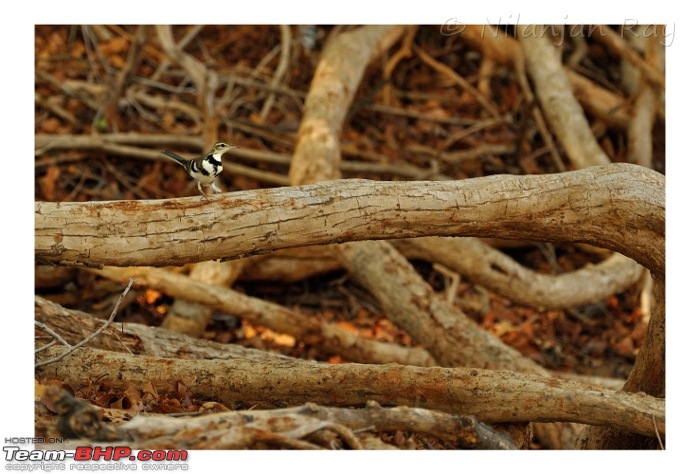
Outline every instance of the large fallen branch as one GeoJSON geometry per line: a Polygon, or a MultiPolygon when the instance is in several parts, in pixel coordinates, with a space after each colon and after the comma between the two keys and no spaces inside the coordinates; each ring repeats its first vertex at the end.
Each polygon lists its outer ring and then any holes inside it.
{"type": "MultiPolygon", "coordinates": [[[[271,363],[244,359],[230,360],[179,360],[121,354],[82,347],[57,363],[38,368],[38,376],[48,376],[76,386],[89,380],[99,378],[115,388],[125,389],[132,384],[138,386],[148,382],[157,390],[167,390],[173,380],[193,381],[188,386],[194,395],[228,403],[237,401],[257,404],[262,408],[281,403],[296,405],[312,402],[334,406],[360,406],[371,400],[386,405],[418,406],[450,413],[472,415],[485,423],[542,421],[567,421],[612,427],[654,437],[656,426],[661,434],[665,434],[665,401],[646,395],[611,391],[553,378],[500,371],[470,369],[422,368],[396,365],[328,364],[294,360],[271,363]]],[[[57,357],[63,348],[51,347],[42,353],[43,358],[57,357]]]]}
{"type": "Polygon", "coordinates": [[[386,242],[364,242],[360,244],[347,244],[340,246],[340,255],[353,277],[375,295],[390,320],[409,334],[413,340],[424,346],[442,367],[471,367],[507,369],[544,375],[546,370],[530,359],[524,357],[516,350],[500,341],[496,336],[479,328],[477,324],[434,292],[428,283],[424,281],[407,260],[400,255],[396,249],[386,242]],[[384,277],[383,272],[389,273],[391,277],[384,277]]]}
{"type": "Polygon", "coordinates": [[[229,259],[282,248],[339,242],[422,236],[477,236],[559,242],[585,242],[615,250],[630,257],[659,275],[664,275],[665,229],[665,180],[659,173],[635,165],[614,164],[559,174],[530,176],[501,175],[450,182],[378,182],[363,180],[341,180],[296,187],[230,193],[207,202],[200,197],[155,201],[118,201],[75,203],[35,202],[35,249],[38,260],[58,263],[92,265],[176,265],[212,259],[229,259]]]}
{"type": "MultiPolygon", "coordinates": [[[[243,358],[260,361],[289,360],[290,358],[281,354],[243,347],[236,344],[220,343],[173,332],[166,329],[135,323],[120,322],[117,328],[109,328],[88,343],[87,347],[118,352],[185,359],[236,359],[243,358]]],[[[70,344],[75,344],[95,333],[105,322],[81,311],[65,308],[41,297],[35,295],[35,321],[43,323],[70,344]]],[[[429,367],[436,366],[435,362],[424,349],[403,347],[375,341],[369,341],[387,349],[374,360],[369,359],[378,353],[360,352],[366,356],[366,362],[378,364],[394,362],[399,364],[429,367]],[[400,349],[390,353],[390,346],[400,349]]],[[[615,390],[620,389],[625,380],[602,377],[579,375],[566,372],[551,372],[556,377],[615,390]]],[[[362,348],[364,339],[357,337],[353,340],[348,338],[347,342],[362,348]]],[[[340,338],[334,341],[341,352],[346,339],[340,338]]]]}
{"type": "MultiPolygon", "coordinates": [[[[142,324],[121,322],[116,326],[112,326],[89,342],[89,347],[119,352],[127,352],[133,354],[143,354],[161,357],[196,359],[233,359],[244,358],[262,361],[288,358],[283,355],[245,348],[236,344],[223,344],[174,332],[163,328],[147,326],[142,324]]],[[[75,344],[95,333],[104,322],[86,313],[66,308],[35,295],[35,321],[44,323],[70,344],[75,344]]]]}

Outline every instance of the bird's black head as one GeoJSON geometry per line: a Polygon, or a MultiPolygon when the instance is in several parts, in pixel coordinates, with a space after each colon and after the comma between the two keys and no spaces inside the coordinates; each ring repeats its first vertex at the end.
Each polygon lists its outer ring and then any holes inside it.
{"type": "Polygon", "coordinates": [[[212,148],[213,153],[214,152],[222,152],[227,150],[231,148],[236,148],[238,147],[234,146],[228,144],[224,142],[217,142],[212,148]]]}

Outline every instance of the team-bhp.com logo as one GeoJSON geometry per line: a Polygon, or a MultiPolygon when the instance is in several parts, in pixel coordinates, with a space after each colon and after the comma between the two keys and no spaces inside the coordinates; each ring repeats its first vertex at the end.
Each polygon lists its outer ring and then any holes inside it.
{"type": "MultiPolygon", "coordinates": [[[[126,446],[102,447],[92,447],[84,446],[76,448],[74,452],[65,450],[28,450],[22,449],[18,446],[4,446],[5,461],[19,463],[5,465],[7,470],[18,470],[22,471],[31,470],[64,470],[66,461],[110,461],[114,462],[133,461],[155,461],[168,463],[168,470],[179,469],[188,470],[186,462],[189,453],[185,450],[133,450],[126,446]],[[42,463],[42,467],[23,464],[27,462],[42,463]],[[44,463],[56,463],[53,465],[48,465],[44,463]],[[180,464],[172,464],[175,462],[183,462],[180,464]]],[[[156,470],[163,469],[164,465],[154,464],[144,464],[140,467],[145,470],[149,469],[156,470]]],[[[83,467],[93,471],[95,467],[81,466],[81,463],[74,463],[70,465],[71,470],[83,470],[83,467]]],[[[124,469],[135,469],[136,465],[125,465],[124,469]]]]}

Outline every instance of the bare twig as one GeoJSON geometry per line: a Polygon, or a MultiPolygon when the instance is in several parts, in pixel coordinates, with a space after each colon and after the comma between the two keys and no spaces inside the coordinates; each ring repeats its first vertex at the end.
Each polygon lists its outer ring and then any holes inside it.
{"type": "Polygon", "coordinates": [[[265,326],[282,333],[288,334],[308,344],[315,344],[329,352],[339,354],[349,360],[370,363],[396,363],[425,366],[432,364],[432,359],[425,351],[402,347],[394,344],[384,343],[361,337],[332,324],[321,322],[279,305],[242,294],[231,289],[210,285],[167,270],[144,267],[133,267],[127,268],[107,267],[95,273],[103,277],[122,282],[127,279],[138,278],[140,284],[162,291],[176,298],[199,303],[227,313],[243,317],[255,324],[265,326]]]}
{"type": "MultiPolygon", "coordinates": [[[[45,332],[52,336],[56,340],[62,344],[67,347],[71,347],[71,345],[57,333],[47,326],[41,322],[35,321],[35,327],[41,331],[45,332]]],[[[42,351],[47,347],[54,344],[56,341],[51,341],[53,342],[49,344],[35,349],[35,353],[38,353],[42,351]]]]}
{"type": "Polygon", "coordinates": [[[632,65],[638,68],[648,81],[660,90],[665,90],[665,80],[660,70],[656,68],[642,58],[623,38],[623,33],[618,33],[611,28],[605,25],[601,25],[591,29],[592,36],[597,40],[618,54],[623,59],[632,65]]]}
{"type": "Polygon", "coordinates": [[[99,110],[100,106],[98,102],[83,92],[57,79],[53,75],[41,70],[36,70],[35,72],[37,83],[42,81],[50,84],[56,87],[69,97],[72,97],[76,98],[93,110],[99,110]]]}
{"type": "Polygon", "coordinates": [[[660,434],[658,428],[655,416],[652,416],[652,420],[656,437],[662,450],[665,450],[664,444],[660,434]]]}
{"type": "Polygon", "coordinates": [[[412,44],[419,27],[415,25],[407,27],[402,40],[400,48],[394,53],[384,66],[383,71],[383,77],[385,84],[382,89],[383,101],[384,104],[390,104],[391,88],[391,84],[390,79],[394,70],[401,60],[413,56],[412,44]]]}
{"type": "Polygon", "coordinates": [[[481,93],[478,89],[473,86],[449,67],[441,63],[433,58],[419,47],[414,45],[413,49],[416,52],[423,62],[438,72],[445,75],[457,83],[461,87],[474,96],[477,101],[490,115],[497,119],[502,119],[500,114],[494,105],[489,102],[481,93]]]}
{"type": "MultiPolygon", "coordinates": [[[[51,150],[99,150],[113,155],[168,162],[159,151],[140,147],[135,145],[151,147],[181,147],[199,151],[204,145],[200,137],[162,134],[147,135],[132,133],[112,133],[86,136],[82,135],[63,135],[41,134],[35,135],[35,156],[40,156],[51,150]]],[[[428,179],[447,180],[447,176],[403,162],[399,164],[377,163],[370,163],[358,161],[343,161],[340,166],[342,171],[360,174],[366,173],[387,175],[418,180],[428,179]]],[[[276,173],[254,169],[238,163],[226,162],[224,174],[245,176],[265,182],[286,186],[291,184],[287,176],[276,173]]],[[[258,150],[241,147],[230,151],[230,155],[246,160],[289,167],[291,160],[291,155],[264,150],[258,150]]],[[[36,168],[67,162],[80,161],[87,156],[71,155],[43,158],[35,161],[36,168]]],[[[365,156],[351,145],[345,145],[340,147],[343,154],[365,156]]],[[[485,152],[498,153],[500,149],[482,150],[478,148],[480,157],[485,152]]],[[[444,157],[448,159],[453,155],[448,152],[444,157]]],[[[373,156],[378,159],[387,158],[380,156],[373,156]]],[[[430,149],[432,155],[436,150],[430,149]]]]}
{"type": "Polygon", "coordinates": [[[35,92],[35,102],[40,106],[46,109],[71,124],[75,124],[77,120],[74,115],[59,105],[54,103],[50,100],[43,97],[39,94],[35,92]]]}
{"type": "MultiPolygon", "coordinates": [[[[204,26],[205,25],[193,25],[189,30],[177,44],[178,49],[183,49],[197,36],[204,26]]],[[[165,58],[158,66],[158,67],[151,78],[153,81],[157,81],[167,69],[171,63],[169,58],[165,58]]]]}
{"type": "MultiPolygon", "coordinates": [[[[281,39],[281,48],[280,59],[274,75],[270,83],[271,87],[277,87],[288,70],[290,57],[292,38],[291,29],[289,25],[280,25],[281,39]]],[[[273,91],[266,99],[261,110],[260,116],[262,121],[265,121],[274,103],[277,94],[273,91]]]]}
{"type": "Polygon", "coordinates": [[[184,51],[174,40],[170,25],[156,25],[156,32],[166,54],[183,68],[196,86],[198,94],[197,99],[204,126],[203,135],[205,145],[216,141],[217,130],[219,121],[216,117],[214,106],[215,93],[218,85],[218,79],[217,75],[194,57],[184,51]]]}
{"type": "Polygon", "coordinates": [[[402,116],[452,125],[471,126],[478,122],[477,120],[468,118],[454,117],[445,117],[426,114],[413,110],[407,110],[403,108],[379,104],[373,104],[366,107],[369,110],[376,112],[395,115],[402,116]]]}
{"type": "Polygon", "coordinates": [[[460,274],[439,263],[433,263],[433,269],[439,273],[445,278],[447,287],[445,299],[450,306],[454,305],[458,288],[461,280],[460,274]]]}
{"type": "MultiPolygon", "coordinates": [[[[110,316],[100,328],[88,337],[84,339],[76,345],[72,346],[66,351],[48,360],[42,361],[35,364],[35,369],[39,367],[54,363],[62,359],[68,355],[89,342],[105,330],[113,321],[117,314],[120,305],[123,299],[129,291],[135,279],[129,279],[127,286],[118,299],[110,316]]],[[[64,343],[66,342],[61,339],[64,343]]]]}
{"type": "MultiPolygon", "coordinates": [[[[125,92],[130,77],[135,71],[141,56],[142,48],[146,40],[146,35],[147,27],[144,25],[139,25],[128,52],[126,61],[124,66],[117,75],[114,86],[111,90],[111,94],[107,103],[104,108],[103,112],[111,127],[118,129],[119,109],[119,102],[125,92]]],[[[96,118],[99,118],[99,113],[96,118]]]]}

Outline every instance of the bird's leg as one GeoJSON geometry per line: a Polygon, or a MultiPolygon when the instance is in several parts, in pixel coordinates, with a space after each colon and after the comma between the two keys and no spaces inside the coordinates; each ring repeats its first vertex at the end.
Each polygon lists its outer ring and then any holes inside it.
{"type": "Polygon", "coordinates": [[[215,182],[212,182],[210,186],[211,186],[212,190],[217,194],[222,192],[220,188],[219,189],[215,182]]]}
{"type": "Polygon", "coordinates": [[[197,185],[200,192],[207,201],[209,201],[209,197],[207,195],[203,190],[201,184],[201,182],[197,182],[197,185]]]}

